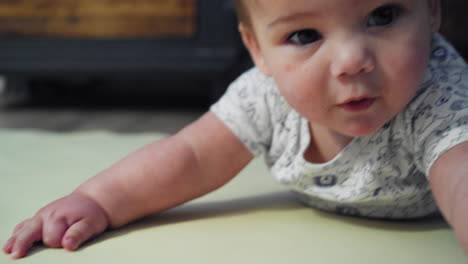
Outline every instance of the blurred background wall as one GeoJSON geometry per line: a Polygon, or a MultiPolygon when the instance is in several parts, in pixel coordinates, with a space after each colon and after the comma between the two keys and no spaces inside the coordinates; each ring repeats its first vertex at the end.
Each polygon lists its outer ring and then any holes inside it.
{"type": "Polygon", "coordinates": [[[463,55],[468,60],[468,0],[442,0],[443,20],[441,32],[450,40],[463,55]]]}

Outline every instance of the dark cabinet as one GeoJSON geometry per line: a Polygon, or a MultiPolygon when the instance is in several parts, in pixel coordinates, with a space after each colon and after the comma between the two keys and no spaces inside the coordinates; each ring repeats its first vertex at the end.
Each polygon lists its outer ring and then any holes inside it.
{"type": "Polygon", "coordinates": [[[50,79],[58,78],[67,79],[110,79],[118,77],[140,79],[182,80],[188,84],[195,80],[209,80],[209,89],[219,95],[229,81],[237,75],[248,59],[238,35],[235,15],[228,0],[27,0],[0,0],[0,75],[6,76],[7,83],[17,85],[22,82],[26,87],[29,80],[50,79]]]}

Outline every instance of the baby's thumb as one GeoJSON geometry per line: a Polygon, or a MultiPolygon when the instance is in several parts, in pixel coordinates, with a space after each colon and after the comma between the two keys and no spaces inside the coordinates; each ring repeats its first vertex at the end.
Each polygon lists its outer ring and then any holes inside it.
{"type": "Polygon", "coordinates": [[[96,230],[90,225],[88,221],[84,220],[81,220],[70,226],[63,237],[62,242],[62,246],[66,249],[72,251],[76,250],[80,245],[89,239],[96,234],[96,230]]]}

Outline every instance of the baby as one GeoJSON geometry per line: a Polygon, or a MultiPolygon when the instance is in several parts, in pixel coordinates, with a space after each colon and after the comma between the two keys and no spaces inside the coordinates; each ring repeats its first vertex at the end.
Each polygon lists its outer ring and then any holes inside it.
{"type": "Polygon", "coordinates": [[[116,228],[142,217],[168,209],[215,190],[229,181],[256,156],[264,156],[274,178],[291,189],[305,203],[313,207],[343,214],[366,217],[400,219],[423,217],[441,212],[454,229],[462,247],[468,252],[468,156],[468,68],[464,61],[444,38],[437,33],[440,23],[440,0],[237,0],[235,4],[239,19],[239,30],[256,67],[239,77],[228,89],[225,95],[201,118],[172,136],[144,147],[87,181],[70,194],[42,208],[31,218],[19,224],[4,247],[5,252],[15,258],[23,257],[34,242],[42,240],[45,245],[75,250],[85,241],[109,228],[116,228]]]}

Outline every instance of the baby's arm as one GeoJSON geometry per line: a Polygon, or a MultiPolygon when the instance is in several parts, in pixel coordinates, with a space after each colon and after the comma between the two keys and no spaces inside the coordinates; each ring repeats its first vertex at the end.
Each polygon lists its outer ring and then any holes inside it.
{"type": "Polygon", "coordinates": [[[457,237],[466,254],[468,255],[468,143],[462,143],[442,155],[434,164],[430,172],[430,177],[431,185],[436,201],[444,216],[454,229],[457,237]]]}
{"type": "Polygon", "coordinates": [[[76,249],[80,244],[109,227],[119,227],[141,217],[168,209],[214,190],[228,182],[254,157],[219,119],[209,112],[192,124],[188,126],[175,135],[149,145],[131,154],[108,169],[100,173],[80,186],[71,194],[44,207],[32,218],[18,225],[10,239],[3,250],[15,258],[23,257],[33,242],[43,240],[46,245],[53,247],[64,247],[70,250],[76,249]]]}

